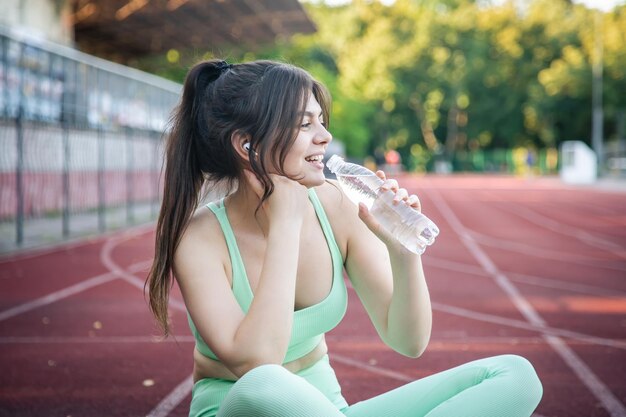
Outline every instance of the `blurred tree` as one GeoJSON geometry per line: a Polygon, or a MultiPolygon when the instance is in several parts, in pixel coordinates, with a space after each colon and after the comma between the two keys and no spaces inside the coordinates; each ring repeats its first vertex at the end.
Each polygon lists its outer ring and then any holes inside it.
{"type": "MultiPolygon", "coordinates": [[[[486,1],[460,0],[397,0],[389,5],[373,0],[354,0],[348,5],[333,7],[323,4],[306,4],[307,11],[319,27],[317,33],[278,41],[272,46],[254,51],[226,47],[200,55],[196,52],[180,51],[175,62],[162,58],[144,62],[145,68],[180,82],[191,62],[203,57],[220,56],[235,61],[259,58],[279,59],[302,66],[327,85],[333,96],[333,115],[331,129],[335,137],[345,143],[348,154],[354,157],[373,155],[376,149],[397,149],[410,169],[426,169],[437,159],[460,160],[457,156],[482,150],[524,148],[540,149],[557,147],[562,141],[576,139],[590,142],[591,120],[591,65],[593,53],[593,11],[567,0],[530,0],[521,7],[513,0],[495,6],[486,1]]],[[[616,136],[616,121],[626,110],[626,5],[624,5],[603,16],[604,74],[605,138],[616,136]]],[[[481,158],[473,158],[484,165],[481,158]]]]}

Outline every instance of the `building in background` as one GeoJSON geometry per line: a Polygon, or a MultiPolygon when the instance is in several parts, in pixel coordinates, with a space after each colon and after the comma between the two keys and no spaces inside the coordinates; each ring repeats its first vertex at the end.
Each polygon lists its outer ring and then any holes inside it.
{"type": "Polygon", "coordinates": [[[7,30],[35,39],[46,40],[67,46],[74,46],[74,30],[71,17],[72,13],[72,2],[68,0],[2,0],[2,13],[0,13],[0,26],[7,30]]]}
{"type": "Polygon", "coordinates": [[[0,25],[36,39],[43,39],[80,50],[89,54],[121,63],[144,56],[166,52],[171,49],[183,50],[189,48],[207,49],[229,45],[252,46],[270,43],[279,38],[289,37],[296,33],[311,33],[317,30],[298,0],[135,0],[3,0],[3,11],[0,15],[0,25]]]}

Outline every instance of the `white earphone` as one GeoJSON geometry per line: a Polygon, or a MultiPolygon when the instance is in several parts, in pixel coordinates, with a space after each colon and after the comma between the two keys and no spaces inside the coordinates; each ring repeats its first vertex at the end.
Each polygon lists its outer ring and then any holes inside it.
{"type": "Polygon", "coordinates": [[[250,144],[251,143],[247,142],[242,145],[242,147],[248,152],[250,152],[250,144]]]}

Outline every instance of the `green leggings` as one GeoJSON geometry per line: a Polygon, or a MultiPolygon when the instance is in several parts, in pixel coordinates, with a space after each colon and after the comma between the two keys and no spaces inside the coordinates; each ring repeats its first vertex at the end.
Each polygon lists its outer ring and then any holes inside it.
{"type": "MultiPolygon", "coordinates": [[[[217,411],[217,417],[440,417],[530,417],[542,397],[542,387],[533,367],[525,358],[513,355],[503,355],[470,362],[452,369],[415,381],[370,399],[348,406],[332,382],[324,381],[324,376],[319,372],[308,375],[294,374],[277,365],[263,365],[248,372],[236,382],[231,384],[219,400],[220,405],[212,410],[202,407],[201,386],[195,386],[190,416],[214,416],[217,411]],[[332,389],[325,389],[330,384],[332,389]]],[[[328,365],[332,379],[335,374],[328,365]]]]}

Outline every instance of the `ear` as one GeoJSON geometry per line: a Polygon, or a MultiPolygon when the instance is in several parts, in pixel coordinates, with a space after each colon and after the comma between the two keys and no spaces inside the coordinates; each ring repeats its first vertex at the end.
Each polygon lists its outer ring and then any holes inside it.
{"type": "Polygon", "coordinates": [[[231,136],[231,143],[235,152],[241,159],[245,161],[249,161],[250,157],[250,136],[242,134],[236,130],[231,136]]]}

